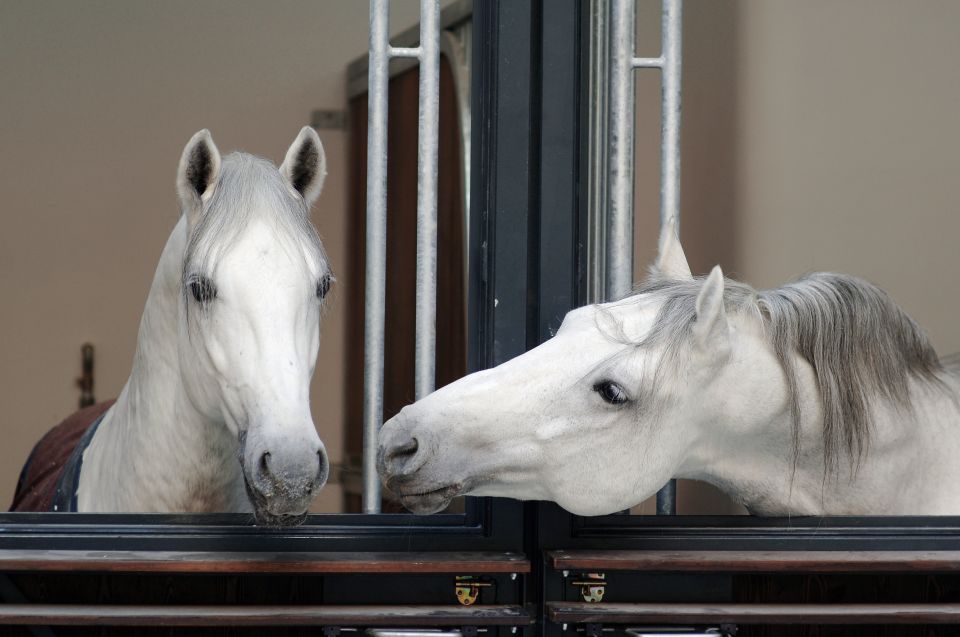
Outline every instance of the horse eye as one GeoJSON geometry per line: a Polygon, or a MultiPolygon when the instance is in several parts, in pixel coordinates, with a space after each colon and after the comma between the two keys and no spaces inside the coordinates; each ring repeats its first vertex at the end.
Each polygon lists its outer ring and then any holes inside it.
{"type": "Polygon", "coordinates": [[[329,274],[325,274],[317,283],[316,288],[316,294],[317,298],[321,300],[325,298],[325,297],[329,291],[331,284],[331,278],[329,274]]]}
{"type": "Polygon", "coordinates": [[[189,287],[192,295],[197,302],[201,304],[205,304],[216,298],[217,294],[216,289],[212,282],[208,278],[201,276],[197,276],[190,280],[189,287]]]}
{"type": "Polygon", "coordinates": [[[596,384],[593,389],[607,402],[614,405],[624,404],[629,400],[625,391],[618,385],[611,381],[603,381],[596,384]]]}

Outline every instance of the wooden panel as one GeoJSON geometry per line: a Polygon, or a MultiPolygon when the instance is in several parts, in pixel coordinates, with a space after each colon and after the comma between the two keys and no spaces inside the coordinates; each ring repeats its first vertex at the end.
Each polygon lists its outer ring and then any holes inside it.
{"type": "Polygon", "coordinates": [[[546,605],[550,620],[560,623],[650,624],[654,623],[712,625],[723,623],[756,624],[960,624],[960,604],[702,604],[668,603],[646,604],[620,603],[551,602],[546,605]]]}
{"type": "Polygon", "coordinates": [[[476,552],[400,553],[268,552],[232,553],[223,552],[203,553],[122,551],[108,552],[41,550],[1,550],[0,555],[0,572],[55,571],[170,573],[293,573],[312,574],[335,573],[441,573],[464,574],[487,573],[528,573],[531,566],[523,555],[514,553],[476,552]]]}
{"type": "Polygon", "coordinates": [[[464,606],[216,606],[187,605],[177,606],[1,604],[0,609],[0,625],[171,626],[295,626],[306,625],[393,626],[525,625],[532,623],[531,614],[523,607],[510,605],[464,606]]]}
{"type": "Polygon", "coordinates": [[[573,570],[625,570],[675,572],[726,572],[747,573],[751,572],[850,573],[903,572],[960,572],[960,551],[675,551],[600,550],[596,551],[548,551],[547,556],[548,565],[554,569],[573,570]]]}

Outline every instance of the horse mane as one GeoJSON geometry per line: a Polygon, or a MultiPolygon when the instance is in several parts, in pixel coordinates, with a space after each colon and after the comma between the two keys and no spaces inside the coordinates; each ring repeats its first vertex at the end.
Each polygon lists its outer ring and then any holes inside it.
{"type": "MultiPolygon", "coordinates": [[[[724,302],[726,313],[748,313],[758,317],[784,371],[788,387],[793,429],[794,462],[799,459],[801,410],[794,353],[804,359],[814,370],[822,410],[825,471],[832,472],[838,468],[841,454],[847,458],[854,472],[868,449],[870,432],[869,397],[877,395],[904,409],[911,408],[910,379],[917,379],[943,388],[943,367],[923,330],[883,290],[859,278],[835,273],[814,273],[772,290],[760,291],[738,281],[725,279],[724,302]]],[[[667,345],[667,351],[675,353],[685,341],[696,318],[695,303],[704,279],[670,280],[655,275],[636,289],[637,294],[651,295],[663,302],[645,342],[661,341],[667,345]]]]}
{"type": "Polygon", "coordinates": [[[188,279],[193,273],[200,272],[209,274],[215,269],[217,259],[235,242],[253,218],[263,219],[277,229],[277,238],[292,248],[300,248],[305,245],[322,262],[327,262],[319,235],[311,223],[306,205],[287,184],[276,165],[266,159],[242,152],[233,152],[223,157],[219,180],[213,195],[205,205],[198,221],[189,238],[183,262],[182,279],[182,292],[186,294],[188,279]]]}

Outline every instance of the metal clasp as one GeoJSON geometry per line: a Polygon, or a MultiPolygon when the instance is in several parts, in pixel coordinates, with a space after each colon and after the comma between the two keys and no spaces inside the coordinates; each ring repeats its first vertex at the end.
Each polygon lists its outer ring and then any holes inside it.
{"type": "Polygon", "coordinates": [[[482,587],[491,587],[492,583],[482,581],[473,576],[455,576],[455,594],[458,601],[461,605],[468,606],[474,604],[477,600],[479,596],[479,589],[482,587]]]}
{"type": "Polygon", "coordinates": [[[605,591],[606,584],[605,579],[605,574],[601,573],[586,573],[581,576],[581,578],[570,582],[570,585],[579,586],[582,599],[586,602],[598,602],[602,601],[605,591]]]}

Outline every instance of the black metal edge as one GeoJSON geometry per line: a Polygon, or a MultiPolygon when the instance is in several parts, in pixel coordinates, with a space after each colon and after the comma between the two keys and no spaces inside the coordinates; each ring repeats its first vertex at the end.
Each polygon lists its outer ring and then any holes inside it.
{"type": "MultiPolygon", "coordinates": [[[[583,80],[589,53],[589,3],[565,0],[540,4],[541,34],[539,45],[540,63],[540,130],[538,257],[537,318],[528,344],[533,346],[552,337],[569,311],[585,302],[585,241],[588,219],[585,193],[581,183],[582,168],[587,157],[582,132],[586,130],[587,98],[583,80]]],[[[560,637],[562,628],[548,621],[542,601],[563,598],[563,581],[552,576],[541,559],[533,558],[529,590],[541,601],[537,610],[537,632],[543,636],[560,637]]],[[[548,527],[559,522],[564,530],[569,527],[569,519],[550,517],[547,503],[530,503],[528,507],[530,538],[527,551],[530,556],[541,556],[545,536],[558,531],[548,527]]]]}
{"type": "Polygon", "coordinates": [[[663,550],[938,550],[955,549],[960,539],[960,517],[897,516],[804,517],[766,518],[750,516],[641,516],[619,515],[590,518],[573,516],[552,503],[542,503],[540,507],[541,524],[540,549],[640,549],[663,550]]]}

